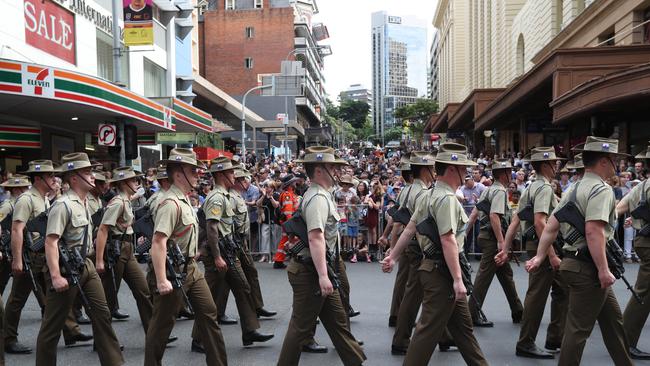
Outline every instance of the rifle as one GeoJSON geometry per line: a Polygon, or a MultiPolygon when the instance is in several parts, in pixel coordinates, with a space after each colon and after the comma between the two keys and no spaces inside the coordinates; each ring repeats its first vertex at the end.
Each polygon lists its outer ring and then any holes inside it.
{"type": "MultiPolygon", "coordinates": [[[[440,259],[441,266],[450,279],[452,279],[451,274],[446,264],[445,260],[437,224],[430,214],[427,218],[416,225],[416,231],[431,240],[432,244],[427,247],[423,250],[424,257],[428,259],[440,259]]],[[[471,296],[473,291],[473,286],[471,278],[471,265],[462,251],[459,255],[459,262],[461,269],[462,279],[467,291],[467,296],[473,300],[480,318],[485,322],[487,322],[487,318],[482,309],[482,304],[473,296],[471,296]]]]}
{"type": "Polygon", "coordinates": [[[0,223],[0,251],[4,260],[11,263],[11,256],[12,258],[11,249],[11,233],[12,219],[12,215],[7,215],[0,223]]]}
{"type": "MultiPolygon", "coordinates": [[[[80,283],[80,279],[83,269],[85,260],[80,253],[78,247],[71,248],[67,248],[60,238],[58,246],[59,258],[59,263],[63,270],[62,274],[68,281],[70,287],[75,286],[77,287],[83,304],[88,312],[90,309],[90,304],[80,283]]],[[[54,291],[53,287],[50,291],[54,291]]]]}
{"type": "MultiPolygon", "coordinates": [[[[554,215],[559,222],[569,224],[575,232],[571,234],[564,240],[569,244],[571,244],[581,237],[586,239],[585,228],[585,219],[576,203],[576,196],[579,183],[577,183],[570,198],[563,207],[555,211],[554,215]]],[[[622,250],[614,238],[606,241],[605,251],[608,267],[616,279],[622,279],[628,289],[639,304],[643,304],[643,301],[624,275],[625,270],[624,265],[624,255],[622,250]]],[[[584,261],[593,262],[588,246],[584,243],[576,252],[576,258],[584,261]]]]}
{"type": "MultiPolygon", "coordinates": [[[[177,273],[175,269],[176,266],[180,267],[186,264],[186,260],[177,243],[170,242],[167,252],[166,259],[166,277],[171,283],[173,289],[180,289],[182,295],[185,302],[188,306],[188,309],[193,313],[193,309],[186,292],[183,287],[183,283],[187,274],[181,273],[177,273]]],[[[159,293],[157,289],[154,292],[159,293]]]]}
{"type": "MultiPolygon", "coordinates": [[[[134,255],[139,263],[145,264],[150,261],[149,251],[152,245],[151,239],[153,235],[154,224],[151,212],[147,206],[146,206],[134,211],[135,221],[132,227],[134,231],[134,235],[136,238],[142,238],[144,239],[142,243],[135,246],[135,251],[134,255]]],[[[136,239],[136,243],[140,240],[136,239]]]]}
{"type": "Polygon", "coordinates": [[[91,217],[91,221],[93,225],[93,227],[97,228],[101,224],[104,212],[105,212],[105,208],[104,207],[100,207],[91,217]]]}
{"type": "MultiPolygon", "coordinates": [[[[485,215],[483,219],[478,222],[482,225],[487,225],[491,229],[490,215],[491,203],[486,199],[485,199],[478,202],[475,206],[477,210],[481,212],[485,215]]],[[[505,218],[505,214],[500,216],[500,220],[501,230],[504,238],[506,234],[509,226],[505,218]]],[[[511,247],[508,252],[509,257],[513,259],[518,267],[521,265],[518,258],[513,251],[511,247]]]]}
{"type": "MultiPolygon", "coordinates": [[[[115,239],[109,240],[106,246],[105,250],[106,264],[106,268],[110,271],[112,283],[113,288],[115,296],[116,308],[119,308],[118,296],[117,280],[116,282],[115,267],[121,254],[121,244],[122,240],[115,239]]],[[[125,237],[122,235],[122,239],[125,237]]]]}

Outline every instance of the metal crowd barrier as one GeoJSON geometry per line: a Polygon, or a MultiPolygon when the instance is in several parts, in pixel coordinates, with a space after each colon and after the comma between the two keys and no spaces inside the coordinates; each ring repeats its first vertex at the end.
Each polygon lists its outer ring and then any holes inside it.
{"type": "MultiPolygon", "coordinates": [[[[269,224],[269,250],[265,252],[261,252],[262,244],[262,225],[267,225],[259,220],[259,216],[258,214],[257,231],[257,240],[255,249],[251,248],[251,255],[266,255],[270,258],[267,260],[272,263],[274,254],[273,247],[274,239],[277,239],[277,241],[275,245],[276,250],[281,239],[281,235],[277,238],[273,235],[273,226],[278,224],[269,224]]],[[[266,218],[270,217],[270,210],[266,207],[261,207],[263,211],[266,218]]],[[[254,245],[251,241],[251,247],[254,245]]]]}

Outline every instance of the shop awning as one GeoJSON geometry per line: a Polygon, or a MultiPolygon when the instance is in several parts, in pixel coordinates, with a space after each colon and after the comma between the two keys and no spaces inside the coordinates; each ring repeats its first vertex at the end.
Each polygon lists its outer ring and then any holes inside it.
{"type": "Polygon", "coordinates": [[[553,110],[553,123],[562,123],[577,117],[583,116],[614,107],[622,111],[630,112],[642,108],[647,109],[647,101],[650,96],[650,62],[609,74],[587,82],[581,85],[553,101],[550,105],[553,110]]]}
{"type": "Polygon", "coordinates": [[[486,108],[485,112],[476,117],[475,130],[491,129],[498,123],[516,119],[517,111],[531,111],[531,105],[543,102],[546,109],[550,103],[582,84],[596,78],[637,65],[645,63],[650,59],[650,45],[637,45],[633,46],[597,47],[558,49],[543,59],[529,71],[520,77],[486,108]]]}
{"type": "Polygon", "coordinates": [[[438,114],[437,119],[432,122],[430,129],[430,133],[442,133],[447,132],[449,119],[454,115],[461,103],[448,103],[440,113],[438,114]]]}
{"type": "Polygon", "coordinates": [[[231,130],[231,128],[213,119],[212,115],[196,107],[177,98],[171,97],[163,97],[159,98],[150,98],[154,101],[172,109],[172,120],[177,132],[207,132],[205,133],[219,132],[231,130]]]}
{"type": "Polygon", "coordinates": [[[424,132],[426,134],[431,133],[431,129],[433,125],[433,124],[437,119],[439,115],[439,114],[435,113],[437,114],[432,114],[427,121],[423,130],[423,134],[424,132]]]}
{"type": "Polygon", "coordinates": [[[460,130],[473,129],[473,125],[476,118],[486,109],[488,105],[502,93],[506,89],[500,88],[495,88],[491,89],[474,89],[458,107],[455,113],[449,118],[448,127],[451,130],[460,130]]]}
{"type": "Polygon", "coordinates": [[[144,128],[155,131],[174,131],[175,127],[172,118],[172,110],[127,89],[122,88],[102,79],[72,71],[51,67],[9,60],[0,59],[0,113],[32,120],[59,124],[64,128],[92,130],[104,119],[119,117],[131,119],[138,128],[144,128]]]}
{"type": "Polygon", "coordinates": [[[40,128],[22,127],[0,125],[0,147],[19,148],[24,148],[41,149],[41,143],[40,138],[41,132],[40,128]]]}

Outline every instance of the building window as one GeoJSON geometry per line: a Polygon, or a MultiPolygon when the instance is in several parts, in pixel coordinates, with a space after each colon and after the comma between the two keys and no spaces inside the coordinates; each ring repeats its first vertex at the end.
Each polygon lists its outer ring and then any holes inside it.
{"type": "Polygon", "coordinates": [[[516,50],[516,75],[518,76],[523,74],[524,72],[525,58],[525,46],[524,39],[522,34],[520,34],[518,38],[516,50]]]}
{"type": "Polygon", "coordinates": [[[245,34],[246,38],[250,38],[249,39],[254,37],[254,27],[246,27],[245,30],[245,34]]]}
{"type": "Polygon", "coordinates": [[[599,36],[598,41],[599,41],[598,46],[614,46],[615,44],[615,31],[613,26],[604,32],[599,36]]]}
{"type": "Polygon", "coordinates": [[[263,0],[255,0],[255,8],[258,9],[262,9],[263,7],[263,0]]]}
{"type": "Polygon", "coordinates": [[[249,57],[248,57],[246,58],[245,59],[245,68],[250,69],[252,69],[254,64],[253,62],[253,58],[249,57]]]}
{"type": "Polygon", "coordinates": [[[147,97],[162,97],[167,96],[166,87],[166,73],[165,69],[159,66],[146,58],[144,58],[144,95],[147,97]]]}
{"type": "MultiPolygon", "coordinates": [[[[100,30],[96,30],[96,42],[97,64],[97,75],[100,77],[109,81],[115,81],[113,73],[113,53],[112,37],[100,30]]],[[[120,82],[128,86],[129,84],[129,63],[128,61],[129,53],[126,52],[121,55],[121,73],[120,82]]]]}
{"type": "Polygon", "coordinates": [[[225,0],[225,9],[228,10],[234,10],[235,8],[235,0],[225,0]]]}

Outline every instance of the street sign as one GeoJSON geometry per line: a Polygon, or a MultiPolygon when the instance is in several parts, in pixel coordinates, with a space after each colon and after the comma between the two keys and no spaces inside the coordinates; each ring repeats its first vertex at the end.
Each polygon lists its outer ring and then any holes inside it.
{"type": "Polygon", "coordinates": [[[278,113],[276,116],[276,120],[280,121],[284,124],[282,125],[288,125],[288,114],[282,113],[278,113]]]}
{"type": "Polygon", "coordinates": [[[194,144],[196,139],[196,133],[189,133],[167,132],[157,132],[156,135],[156,143],[159,144],[175,145],[176,144],[194,144]]]}
{"type": "Polygon", "coordinates": [[[284,127],[274,127],[270,128],[262,128],[262,133],[283,133],[284,131],[284,127]]]}
{"type": "Polygon", "coordinates": [[[280,141],[287,140],[297,140],[298,136],[296,135],[289,135],[285,136],[283,135],[282,135],[275,136],[275,138],[280,141]]]}
{"type": "Polygon", "coordinates": [[[100,124],[98,128],[98,145],[105,146],[115,146],[116,142],[117,134],[117,130],[115,125],[111,124],[100,124]]]}

